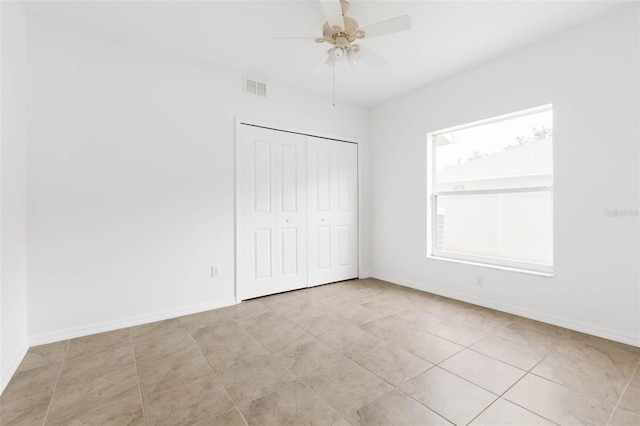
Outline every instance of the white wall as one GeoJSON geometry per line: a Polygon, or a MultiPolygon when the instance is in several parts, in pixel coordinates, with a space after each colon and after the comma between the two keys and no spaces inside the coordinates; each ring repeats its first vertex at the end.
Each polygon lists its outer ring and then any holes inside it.
{"type": "Polygon", "coordinates": [[[473,69],[438,82],[372,109],[372,274],[377,277],[622,341],[640,345],[640,314],[638,217],[615,218],[605,217],[605,209],[639,209],[639,50],[638,4],[473,69]],[[426,162],[426,133],[549,103],[554,106],[555,212],[555,277],[551,278],[430,259],[426,258],[426,176],[429,166],[426,162]],[[475,287],[476,275],[484,275],[484,287],[475,287]]]}
{"type": "MultiPolygon", "coordinates": [[[[234,303],[234,117],[237,116],[360,140],[363,246],[368,247],[368,110],[345,105],[332,109],[330,99],[320,99],[270,84],[267,99],[242,95],[242,76],[171,56],[140,50],[131,46],[30,16],[28,24],[28,113],[29,121],[28,174],[29,336],[34,344],[234,303]],[[210,278],[210,266],[220,264],[220,278],[210,278]]],[[[365,250],[361,274],[366,275],[368,267],[365,250]]]]}
{"type": "Polygon", "coordinates": [[[26,35],[26,17],[21,5],[11,1],[1,1],[0,5],[1,39],[1,57],[0,170],[0,351],[0,392],[4,389],[27,350],[27,333],[26,232],[26,146],[27,142],[26,129],[26,51],[25,47],[26,35]]]}

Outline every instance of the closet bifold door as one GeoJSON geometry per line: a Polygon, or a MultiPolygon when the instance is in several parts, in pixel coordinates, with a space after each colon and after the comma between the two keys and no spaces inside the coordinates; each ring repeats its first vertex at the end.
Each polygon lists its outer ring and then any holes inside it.
{"type": "Polygon", "coordinates": [[[239,151],[239,221],[239,250],[238,287],[241,300],[307,287],[307,227],[306,136],[247,125],[241,125],[241,145],[239,151]]]}
{"type": "Polygon", "coordinates": [[[358,213],[357,148],[356,144],[323,139],[309,136],[307,140],[308,220],[308,285],[312,286],[350,279],[358,278],[358,213]]]}

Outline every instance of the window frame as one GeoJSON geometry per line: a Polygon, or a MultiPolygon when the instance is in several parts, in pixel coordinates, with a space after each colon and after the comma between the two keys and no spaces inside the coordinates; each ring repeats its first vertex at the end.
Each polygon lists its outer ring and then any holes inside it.
{"type": "MultiPolygon", "coordinates": [[[[452,196],[504,194],[530,192],[551,192],[552,236],[552,246],[554,242],[555,221],[553,220],[554,198],[553,185],[515,188],[445,191],[438,192],[434,190],[437,179],[437,147],[435,140],[438,135],[502,121],[546,111],[554,112],[552,104],[548,104],[537,107],[453,127],[427,133],[427,171],[426,175],[427,189],[427,212],[428,216],[427,237],[427,258],[470,264],[487,267],[518,271],[546,276],[554,276],[555,250],[553,252],[551,265],[545,265],[470,255],[450,253],[437,250],[437,196],[452,196]]],[[[555,156],[553,156],[552,175],[555,176],[555,156]]],[[[555,145],[552,140],[552,151],[555,145]]]]}

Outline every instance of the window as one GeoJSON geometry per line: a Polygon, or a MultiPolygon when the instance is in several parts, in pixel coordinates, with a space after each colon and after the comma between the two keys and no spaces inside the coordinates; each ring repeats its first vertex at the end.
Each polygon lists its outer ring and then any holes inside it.
{"type": "Polygon", "coordinates": [[[430,224],[428,239],[429,257],[458,260],[546,273],[553,273],[553,121],[552,106],[536,108],[432,133],[428,137],[431,172],[428,176],[430,224]]]}

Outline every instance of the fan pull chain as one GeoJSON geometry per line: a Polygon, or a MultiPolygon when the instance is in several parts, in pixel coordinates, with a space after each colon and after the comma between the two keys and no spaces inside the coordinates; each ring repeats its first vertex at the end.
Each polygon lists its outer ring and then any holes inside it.
{"type": "Polygon", "coordinates": [[[336,105],[335,102],[335,71],[336,63],[334,59],[332,62],[333,78],[332,97],[332,102],[334,109],[336,105]]]}

